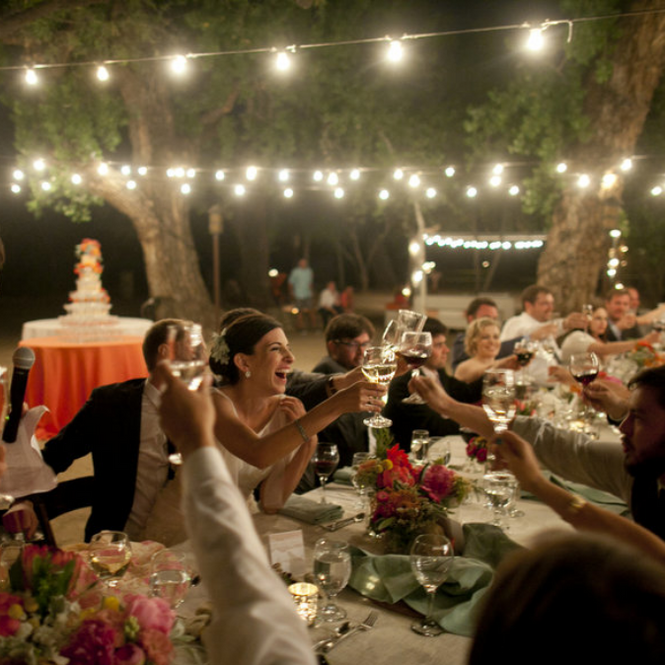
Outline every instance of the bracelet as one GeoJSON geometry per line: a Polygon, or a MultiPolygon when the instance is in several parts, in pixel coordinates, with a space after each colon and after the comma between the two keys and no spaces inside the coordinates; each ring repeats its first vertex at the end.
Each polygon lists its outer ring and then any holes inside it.
{"type": "Polygon", "coordinates": [[[309,442],[310,438],[306,433],[300,422],[300,419],[295,419],[297,420],[293,421],[295,426],[296,426],[302,438],[304,443],[305,443],[309,442]]]}
{"type": "Polygon", "coordinates": [[[578,514],[587,504],[587,501],[578,495],[573,494],[570,499],[567,506],[568,511],[574,516],[578,514]]]}

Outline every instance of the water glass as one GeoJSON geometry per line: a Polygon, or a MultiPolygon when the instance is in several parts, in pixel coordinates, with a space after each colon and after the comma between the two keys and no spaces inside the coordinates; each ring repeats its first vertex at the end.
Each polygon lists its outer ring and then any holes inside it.
{"type": "Polygon", "coordinates": [[[191,584],[191,573],[184,554],[164,549],[157,552],[152,556],[150,564],[150,591],[152,596],[164,599],[175,610],[184,600],[191,584]]]}
{"type": "Polygon", "coordinates": [[[326,594],[326,600],[318,615],[321,620],[327,622],[340,621],[346,617],[346,611],[335,604],[334,599],[346,586],[351,574],[351,557],[349,545],[343,542],[321,537],[316,543],[314,553],[314,576],[320,589],[326,594]]]}
{"type": "Polygon", "coordinates": [[[428,430],[421,429],[417,429],[412,432],[410,453],[413,461],[418,462],[427,460],[427,456],[429,448],[430,439],[428,430]]]}

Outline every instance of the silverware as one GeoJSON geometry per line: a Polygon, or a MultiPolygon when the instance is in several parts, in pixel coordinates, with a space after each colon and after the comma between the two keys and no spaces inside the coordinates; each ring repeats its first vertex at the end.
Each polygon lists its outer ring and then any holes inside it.
{"type": "Polygon", "coordinates": [[[361,512],[354,516],[342,519],[327,525],[322,525],[323,528],[329,531],[335,531],[353,523],[357,523],[362,521],[365,517],[365,513],[361,512]]]}
{"type": "Polygon", "coordinates": [[[375,611],[371,611],[365,620],[352,628],[345,633],[334,639],[329,640],[319,648],[319,650],[328,653],[338,644],[353,634],[360,630],[366,631],[372,629],[378,618],[378,613],[375,611]]]}
{"type": "Polygon", "coordinates": [[[333,630],[334,635],[320,640],[313,645],[313,649],[315,653],[322,649],[325,645],[332,641],[339,639],[343,635],[347,633],[352,627],[349,621],[346,621],[333,630]]]}

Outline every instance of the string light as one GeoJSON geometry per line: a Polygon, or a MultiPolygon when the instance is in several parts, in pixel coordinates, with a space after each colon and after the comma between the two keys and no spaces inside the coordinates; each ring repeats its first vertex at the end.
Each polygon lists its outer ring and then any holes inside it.
{"type": "Polygon", "coordinates": [[[215,179],[218,181],[223,181],[225,178],[225,174],[223,170],[217,170],[215,173],[215,179]]]}
{"type": "Polygon", "coordinates": [[[22,180],[24,179],[24,175],[23,171],[19,169],[15,169],[12,174],[14,179],[17,180],[22,180]]]}
{"type": "Polygon", "coordinates": [[[436,189],[432,187],[428,187],[430,188],[427,188],[426,193],[427,198],[431,198],[430,199],[435,197],[437,193],[436,189]]]}
{"type": "Polygon", "coordinates": [[[339,187],[334,190],[334,196],[336,199],[340,199],[344,197],[345,196],[345,192],[343,188],[339,187]]]}
{"type": "Polygon", "coordinates": [[[531,51],[539,51],[543,49],[544,43],[543,30],[540,28],[534,28],[529,31],[529,35],[526,44],[526,48],[531,51]]]}
{"type": "Polygon", "coordinates": [[[132,180],[128,180],[126,184],[127,189],[131,190],[135,190],[137,188],[137,184],[136,181],[132,180]]]}
{"type": "Polygon", "coordinates": [[[289,70],[291,66],[291,62],[289,57],[287,53],[283,51],[277,53],[275,61],[275,68],[279,71],[283,72],[289,70]]]}
{"type": "Polygon", "coordinates": [[[104,82],[110,80],[110,75],[108,69],[104,65],[100,65],[96,71],[96,76],[98,80],[104,82]]]}
{"type": "Polygon", "coordinates": [[[402,45],[400,41],[391,41],[388,48],[387,59],[394,63],[400,62],[403,58],[403,49],[402,45]]]}
{"type": "Polygon", "coordinates": [[[663,188],[660,186],[655,186],[651,189],[650,193],[654,196],[659,196],[663,193],[663,188]]]}
{"type": "Polygon", "coordinates": [[[561,174],[565,173],[567,170],[567,165],[565,162],[561,162],[556,166],[556,171],[561,174]]]}
{"type": "Polygon", "coordinates": [[[278,174],[278,178],[280,182],[285,182],[289,180],[289,170],[287,169],[281,169],[278,174]]]}
{"type": "Polygon", "coordinates": [[[449,178],[453,177],[455,174],[455,168],[451,166],[450,166],[446,168],[444,174],[449,178]]]}
{"type": "Polygon", "coordinates": [[[39,79],[34,69],[32,68],[27,68],[25,75],[25,80],[28,85],[33,86],[37,85],[39,83],[39,79]]]}
{"type": "Polygon", "coordinates": [[[144,166],[140,166],[137,170],[137,171],[140,176],[144,176],[147,175],[148,170],[147,167],[144,166]]]}
{"type": "Polygon", "coordinates": [[[313,180],[317,182],[319,182],[323,180],[323,173],[319,170],[318,170],[313,173],[313,180]]]}
{"type": "Polygon", "coordinates": [[[13,183],[10,188],[13,193],[15,194],[19,194],[21,191],[21,187],[17,183],[13,183]]]}
{"type": "Polygon", "coordinates": [[[288,199],[292,198],[294,196],[294,192],[293,189],[289,188],[285,188],[283,193],[284,197],[288,199]]]}
{"type": "Polygon", "coordinates": [[[472,186],[471,186],[466,189],[466,196],[469,198],[474,198],[477,196],[478,192],[476,188],[472,186]]]}
{"type": "Polygon", "coordinates": [[[631,170],[633,165],[632,160],[631,158],[626,158],[624,159],[623,159],[620,165],[620,169],[625,172],[631,170]]]}
{"type": "Polygon", "coordinates": [[[403,171],[399,168],[395,170],[393,174],[393,178],[398,181],[403,179],[404,175],[403,171]]]}
{"type": "Polygon", "coordinates": [[[178,75],[181,75],[185,73],[187,69],[187,58],[182,55],[177,55],[172,57],[171,63],[170,65],[172,72],[178,75]]]}
{"type": "Polygon", "coordinates": [[[188,195],[191,193],[192,189],[190,184],[188,183],[183,183],[181,186],[180,190],[183,195],[188,195]]]}
{"type": "Polygon", "coordinates": [[[97,171],[100,176],[104,176],[108,174],[109,169],[108,165],[104,162],[101,162],[99,166],[97,170],[97,171]]]}
{"type": "Polygon", "coordinates": [[[390,192],[386,189],[382,189],[381,191],[380,189],[379,195],[378,195],[381,200],[388,200],[390,196],[390,192]]]}
{"type": "Polygon", "coordinates": [[[504,165],[502,164],[497,164],[493,167],[492,171],[494,175],[501,175],[504,171],[504,165]]]}
{"type": "Polygon", "coordinates": [[[587,188],[590,184],[591,181],[589,176],[585,174],[583,174],[578,177],[577,183],[578,187],[583,188],[587,188]]]}
{"type": "Polygon", "coordinates": [[[51,183],[47,181],[43,181],[41,184],[41,187],[43,191],[50,191],[52,188],[51,183]]]}
{"type": "Polygon", "coordinates": [[[75,173],[71,176],[71,180],[72,184],[76,185],[80,185],[82,182],[82,178],[80,174],[76,173],[75,173]]]}
{"type": "Polygon", "coordinates": [[[608,189],[612,187],[616,184],[617,180],[616,174],[612,173],[607,173],[603,175],[601,182],[603,188],[608,189]]]}
{"type": "Polygon", "coordinates": [[[192,168],[188,168],[190,169],[187,169],[186,174],[188,178],[192,179],[196,177],[196,169],[192,168]]]}
{"type": "Polygon", "coordinates": [[[508,192],[510,196],[516,196],[520,193],[520,189],[518,185],[513,185],[509,188],[508,192]]]}
{"type": "Polygon", "coordinates": [[[123,165],[120,170],[121,170],[122,175],[127,176],[129,176],[131,173],[131,167],[128,165],[123,165]]]}
{"type": "Polygon", "coordinates": [[[493,187],[497,187],[501,184],[502,180],[502,178],[498,175],[494,175],[489,179],[489,184],[493,187]]]}
{"type": "Polygon", "coordinates": [[[351,180],[355,181],[359,180],[360,176],[360,170],[356,168],[355,168],[351,171],[349,176],[351,180]]]}
{"type": "Polygon", "coordinates": [[[409,252],[412,256],[416,256],[421,250],[422,246],[421,245],[417,240],[412,240],[414,241],[411,241],[408,247],[409,252]]]}
{"type": "Polygon", "coordinates": [[[409,177],[408,183],[410,187],[415,188],[419,186],[420,186],[421,182],[420,178],[418,175],[414,174],[409,177]]]}
{"type": "Polygon", "coordinates": [[[241,184],[237,184],[234,188],[234,192],[236,196],[240,197],[245,195],[246,191],[246,188],[241,184]]]}
{"type": "Polygon", "coordinates": [[[40,172],[44,170],[45,170],[46,166],[45,160],[41,158],[37,158],[33,163],[33,167],[36,171],[40,172]]]}
{"type": "Polygon", "coordinates": [[[610,237],[614,239],[616,239],[620,238],[622,234],[620,229],[614,229],[609,232],[610,237]]]}
{"type": "Polygon", "coordinates": [[[331,172],[328,176],[327,180],[327,184],[331,186],[336,186],[339,182],[339,178],[336,172],[331,172]]]}

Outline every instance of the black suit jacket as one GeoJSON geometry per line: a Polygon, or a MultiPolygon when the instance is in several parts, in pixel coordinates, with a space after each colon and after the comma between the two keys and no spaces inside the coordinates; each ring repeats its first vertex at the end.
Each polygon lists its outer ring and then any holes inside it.
{"type": "MultiPolygon", "coordinates": [[[[421,405],[404,404],[402,400],[409,396],[408,385],[412,374],[408,372],[391,382],[388,395],[388,402],[384,411],[385,415],[393,421],[391,429],[397,443],[406,451],[410,451],[411,436],[414,429],[427,429],[431,436],[444,436],[458,433],[459,427],[457,423],[441,416],[425,404],[421,405]]],[[[482,397],[482,378],[472,383],[465,383],[448,375],[444,370],[438,370],[440,381],[447,393],[460,402],[473,403],[480,401],[482,397]]]]}
{"type": "Polygon", "coordinates": [[[91,453],[94,471],[95,483],[92,499],[92,511],[85,530],[86,542],[100,530],[123,530],[133,505],[139,453],[142,397],[145,379],[134,379],[126,382],[104,386],[93,390],[89,398],[70,423],[45,445],[43,452],[44,459],[57,474],[67,469],[75,460],[91,453]]]}
{"type": "Polygon", "coordinates": [[[633,328],[622,330],[620,338],[617,337],[609,324],[604,336],[607,342],[623,341],[636,340],[644,336],[640,333],[639,326],[634,326],[633,328]]]}

